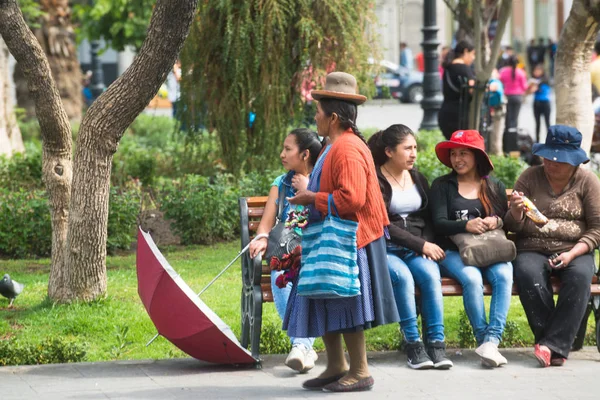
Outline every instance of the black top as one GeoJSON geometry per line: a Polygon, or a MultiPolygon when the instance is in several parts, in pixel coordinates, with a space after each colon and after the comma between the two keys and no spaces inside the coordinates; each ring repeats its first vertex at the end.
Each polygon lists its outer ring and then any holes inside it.
{"type": "MultiPolygon", "coordinates": [[[[431,203],[430,207],[437,243],[443,250],[452,249],[456,249],[456,245],[447,237],[460,233],[467,233],[466,226],[468,220],[479,216],[484,219],[487,216],[484,209],[479,200],[471,200],[465,199],[458,193],[458,184],[456,173],[452,172],[438,178],[432,183],[430,194],[430,199],[431,203]],[[471,209],[473,211],[467,211],[467,219],[456,219],[456,210],[471,209]],[[480,207],[481,215],[474,209],[478,207],[473,202],[477,202],[480,207]],[[473,217],[469,219],[469,215],[473,215],[473,217]]],[[[494,177],[489,176],[489,183],[495,186],[495,190],[501,198],[502,204],[497,205],[501,210],[498,216],[504,216],[508,208],[508,201],[506,195],[506,190],[504,184],[494,177]]]]}
{"type": "Polygon", "coordinates": [[[459,195],[453,199],[450,206],[450,219],[454,219],[456,221],[468,221],[474,219],[478,217],[484,218],[485,212],[483,205],[479,199],[467,199],[459,195]]]}
{"type": "Polygon", "coordinates": [[[475,79],[475,75],[471,67],[461,63],[457,63],[453,64],[449,64],[444,70],[443,87],[444,103],[459,103],[460,99],[461,86],[468,82],[468,80],[475,79]]]}
{"type": "Polygon", "coordinates": [[[388,229],[391,243],[404,247],[421,254],[426,241],[434,242],[434,235],[429,210],[429,186],[427,180],[424,175],[418,172],[413,168],[409,172],[417,188],[422,200],[421,207],[416,211],[411,213],[405,218],[397,214],[390,212],[390,204],[392,196],[392,188],[378,166],[377,169],[377,174],[384,201],[390,222],[388,229]]]}

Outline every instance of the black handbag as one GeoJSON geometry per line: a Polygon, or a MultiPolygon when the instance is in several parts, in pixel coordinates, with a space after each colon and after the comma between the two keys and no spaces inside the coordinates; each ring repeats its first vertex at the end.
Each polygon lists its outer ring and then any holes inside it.
{"type": "Polygon", "coordinates": [[[301,244],[301,237],[296,233],[294,229],[287,228],[285,225],[285,219],[283,213],[284,210],[285,190],[280,190],[278,205],[278,211],[275,225],[270,232],[268,238],[268,245],[265,253],[265,257],[268,263],[274,257],[281,260],[283,256],[292,252],[297,246],[301,244]]]}

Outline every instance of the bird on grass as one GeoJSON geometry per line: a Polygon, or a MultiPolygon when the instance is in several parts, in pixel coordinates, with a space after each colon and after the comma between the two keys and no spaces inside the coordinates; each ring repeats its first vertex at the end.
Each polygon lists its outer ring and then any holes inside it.
{"type": "Polygon", "coordinates": [[[4,296],[10,300],[9,307],[12,307],[14,301],[17,296],[23,291],[24,285],[15,281],[10,278],[9,274],[5,274],[0,283],[0,295],[4,296]]]}

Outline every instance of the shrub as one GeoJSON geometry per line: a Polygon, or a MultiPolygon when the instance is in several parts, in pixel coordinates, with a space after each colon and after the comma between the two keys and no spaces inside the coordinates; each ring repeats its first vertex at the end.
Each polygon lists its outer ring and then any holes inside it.
{"type": "Polygon", "coordinates": [[[27,190],[22,188],[15,190],[2,188],[0,192],[0,254],[7,256],[19,258],[31,256],[48,256],[51,251],[51,240],[52,236],[50,212],[46,193],[41,190],[27,190]]]}
{"type": "Polygon", "coordinates": [[[260,349],[260,353],[265,354],[287,354],[291,349],[291,345],[290,340],[286,333],[281,328],[281,321],[275,322],[264,320],[262,326],[261,330],[260,349]]]}
{"type": "MultiPolygon", "coordinates": [[[[46,192],[42,190],[26,190],[21,188],[16,190],[0,189],[0,255],[17,258],[21,258],[34,256],[45,257],[50,255],[52,243],[51,216],[46,192]]],[[[124,189],[112,188],[110,192],[108,225],[107,252],[112,253],[117,249],[129,249],[135,238],[137,219],[140,209],[140,190],[134,187],[124,189]]]]}
{"type": "Polygon", "coordinates": [[[267,171],[262,173],[249,173],[237,181],[232,175],[224,174],[219,174],[212,178],[195,175],[187,175],[179,180],[165,181],[159,189],[159,199],[160,209],[165,212],[165,216],[173,221],[172,225],[181,238],[184,244],[201,243],[212,243],[218,240],[227,240],[235,238],[239,235],[239,218],[238,197],[244,196],[267,195],[270,185],[277,174],[267,171]]]}
{"type": "Polygon", "coordinates": [[[463,308],[460,312],[459,321],[459,330],[458,334],[459,338],[459,347],[464,348],[472,348],[477,347],[477,345],[472,328],[472,327],[465,311],[463,308]]]}
{"type": "Polygon", "coordinates": [[[43,189],[42,172],[42,154],[41,145],[31,142],[27,142],[25,153],[15,153],[10,159],[5,156],[0,157],[0,187],[15,190],[19,188],[38,189],[43,189]]]}
{"type": "Polygon", "coordinates": [[[516,181],[520,175],[528,166],[522,159],[504,156],[499,156],[491,155],[490,158],[495,167],[492,175],[502,181],[507,188],[513,188],[516,181]]]}
{"type": "Polygon", "coordinates": [[[73,341],[61,338],[47,338],[39,343],[23,343],[16,339],[12,338],[7,340],[0,340],[0,366],[44,364],[58,363],[79,362],[85,360],[86,353],[84,345],[73,341]]]}
{"type": "Polygon", "coordinates": [[[118,249],[129,249],[136,238],[138,216],[141,209],[141,192],[138,186],[130,185],[126,188],[122,189],[113,187],[110,191],[108,223],[107,230],[107,253],[112,254],[118,249]]]}

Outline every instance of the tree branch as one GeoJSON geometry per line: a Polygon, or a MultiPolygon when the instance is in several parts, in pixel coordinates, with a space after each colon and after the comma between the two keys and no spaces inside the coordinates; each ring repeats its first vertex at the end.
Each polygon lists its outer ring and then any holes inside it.
{"type": "Polygon", "coordinates": [[[186,39],[196,10],[197,0],[158,0],[154,9],[145,41],[131,66],[95,101],[84,118],[82,124],[89,123],[99,128],[105,127],[117,135],[110,140],[110,150],[114,152],[122,133],[145,108],[156,94],[172,68],[186,39]],[[109,115],[118,115],[120,118],[110,118],[109,115]]]}
{"type": "Polygon", "coordinates": [[[500,11],[499,13],[496,34],[492,43],[491,54],[489,62],[485,65],[484,72],[489,78],[495,66],[498,56],[503,35],[506,29],[507,22],[512,12],[512,0],[503,0],[500,6],[500,11]]]}
{"type": "Polygon", "coordinates": [[[481,0],[473,0],[473,14],[474,36],[474,44],[477,54],[475,58],[475,68],[476,74],[479,74],[482,69],[484,54],[482,54],[482,45],[481,35],[482,31],[481,16],[481,0]]]}
{"type": "Polygon", "coordinates": [[[35,103],[37,116],[40,126],[44,147],[60,156],[71,160],[71,128],[45,54],[38,41],[28,26],[15,0],[0,0],[0,33],[4,39],[9,50],[19,64],[27,80],[29,91],[35,103]]]}

